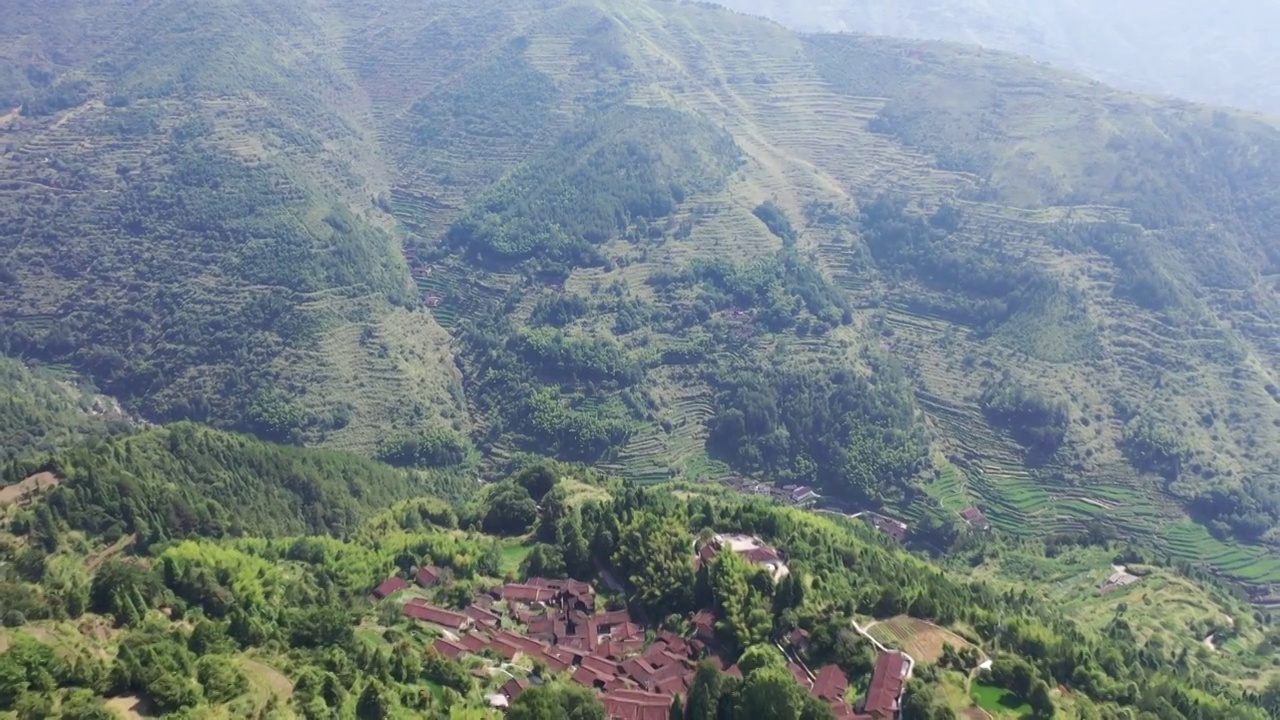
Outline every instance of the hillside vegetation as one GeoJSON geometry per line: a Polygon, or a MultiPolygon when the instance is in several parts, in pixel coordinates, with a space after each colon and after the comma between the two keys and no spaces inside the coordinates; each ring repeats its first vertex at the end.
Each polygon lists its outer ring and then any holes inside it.
{"type": "Polygon", "coordinates": [[[967,43],[1025,55],[1123,88],[1272,113],[1280,113],[1280,88],[1269,79],[1280,64],[1280,55],[1261,33],[1280,21],[1276,6],[1262,0],[1250,0],[1225,7],[1193,0],[1162,1],[1134,0],[1120,4],[1091,0],[1048,0],[1029,4],[1012,0],[819,0],[801,3],[784,0],[718,0],[717,4],[748,14],[763,16],[797,30],[809,32],[849,32],[967,43]]]}
{"type": "Polygon", "coordinates": [[[74,368],[151,420],[200,420],[278,440],[351,449],[414,467],[481,461],[492,475],[525,451],[582,461],[638,482],[747,476],[810,485],[851,505],[887,509],[917,523],[980,505],[1000,533],[1019,537],[1106,527],[1175,561],[1208,568],[1267,598],[1280,573],[1272,548],[1280,509],[1280,414],[1276,222],[1280,217],[1280,129],[1256,117],[1128,94],[1001,54],[949,45],[855,36],[798,36],[777,25],[705,5],[642,0],[391,3],[380,0],[221,0],[202,4],[22,4],[5,25],[3,196],[0,316],[9,353],[74,368]]]}
{"type": "MultiPolygon", "coordinates": [[[[557,691],[583,681],[527,653],[503,660],[490,649],[450,657],[440,651],[441,628],[404,617],[401,604],[430,602],[458,609],[507,581],[569,577],[596,584],[600,602],[669,637],[692,636],[695,612],[718,616],[708,656],[672,704],[694,717],[775,720],[835,717],[783,665],[800,656],[815,670],[831,664],[850,679],[851,697],[866,692],[876,651],[854,628],[874,620],[893,647],[905,628],[931,628],[956,642],[918,660],[904,700],[905,717],[946,720],[977,713],[964,677],[1022,700],[1043,718],[1262,720],[1280,695],[1266,661],[1259,657],[1248,673],[1232,673],[1209,653],[1189,654],[1183,633],[1226,628],[1214,609],[1239,606],[1164,567],[1143,569],[1152,593],[1166,587],[1204,603],[1202,616],[1170,618],[1154,641],[1147,626],[1128,622],[1124,606],[1104,625],[1097,612],[1068,617],[1057,602],[1064,566],[1036,567],[1036,553],[1065,550],[1048,544],[1003,545],[978,532],[963,532],[957,545],[999,566],[988,579],[949,571],[906,553],[865,524],[788,508],[707,485],[672,484],[641,488],[560,463],[534,461],[482,493],[459,493],[447,504],[421,484],[414,499],[395,502],[402,472],[340,453],[276,446],[180,423],[170,430],[74,449],[70,456],[110,471],[126,462],[136,485],[120,495],[143,499],[166,485],[154,479],[171,476],[216,523],[213,497],[244,518],[234,533],[201,526],[187,538],[180,523],[126,537],[85,520],[101,516],[127,518],[165,503],[122,506],[93,479],[59,461],[67,481],[8,516],[0,532],[0,596],[5,602],[0,631],[0,717],[110,718],[125,707],[160,716],[251,717],[498,718],[487,699],[514,678],[537,678],[544,688],[514,702],[512,717],[607,717],[591,687],[557,691]],[[715,533],[747,533],[785,555],[789,574],[775,583],[770,572],[727,550],[700,568],[693,545],[715,533]],[[429,587],[410,586],[381,599],[368,594],[390,576],[409,576],[426,566],[441,578],[429,587]],[[775,645],[799,628],[810,640],[784,657],[775,645]],[[543,693],[569,693],[578,715],[547,706],[543,693]],[[233,482],[244,467],[263,473],[256,492],[233,482]],[[322,521],[314,526],[293,520],[291,492],[307,503],[301,515],[322,521]],[[283,521],[261,525],[251,506],[283,521]],[[188,480],[174,474],[189,466],[207,469],[188,480]],[[988,655],[995,661],[990,673],[975,670],[988,655]],[[1036,569],[1012,584],[1004,575],[1036,569]],[[353,498],[328,490],[343,482],[353,498]],[[721,672],[732,664],[743,678],[721,672]]],[[[1240,614],[1234,634],[1243,642],[1272,642],[1268,616],[1240,614]]],[[[1071,550],[1082,564],[1095,563],[1124,548],[1106,542],[1071,550]]],[[[509,603],[493,603],[507,632],[532,633],[509,603]]]]}
{"type": "Polygon", "coordinates": [[[90,438],[126,431],[131,425],[130,419],[113,399],[91,392],[76,382],[77,378],[62,376],[48,368],[33,369],[11,358],[0,358],[0,459],[7,461],[33,453],[48,452],[90,438]]]}

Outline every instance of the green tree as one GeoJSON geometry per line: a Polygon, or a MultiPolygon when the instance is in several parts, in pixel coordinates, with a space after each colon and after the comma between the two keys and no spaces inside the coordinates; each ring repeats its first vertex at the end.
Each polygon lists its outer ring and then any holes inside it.
{"type": "Polygon", "coordinates": [[[176,712],[184,708],[196,706],[201,700],[200,688],[188,678],[173,672],[167,672],[160,675],[146,686],[146,693],[158,711],[165,713],[176,712]]]}
{"type": "Polygon", "coordinates": [[[45,720],[53,716],[54,698],[46,693],[25,693],[18,698],[14,708],[18,720],[45,720]]]}
{"type": "Polygon", "coordinates": [[[744,675],[748,675],[761,668],[778,667],[785,667],[787,662],[785,657],[773,644],[761,643],[750,647],[743,653],[738,662],[740,669],[744,675]]]}
{"type": "Polygon", "coordinates": [[[531,688],[522,693],[511,706],[507,716],[511,720],[606,720],[606,712],[595,693],[588,689],[577,686],[558,683],[550,683],[531,688]]]}
{"type": "Polygon", "coordinates": [[[486,533],[508,536],[521,535],[529,531],[537,519],[537,505],[526,489],[513,483],[505,482],[495,486],[488,499],[488,507],[482,521],[482,527],[486,533]]]}
{"type": "Polygon", "coordinates": [[[1055,716],[1056,709],[1048,684],[1041,680],[1037,679],[1033,683],[1030,691],[1026,698],[1028,703],[1032,707],[1034,716],[1038,720],[1049,720],[1055,716]]]}
{"type": "Polygon", "coordinates": [[[561,551],[555,546],[540,543],[536,545],[522,563],[521,574],[525,577],[563,578],[568,576],[565,560],[561,551]]]}
{"type": "Polygon", "coordinates": [[[205,697],[212,703],[221,703],[226,702],[246,692],[248,688],[248,680],[238,665],[231,657],[219,655],[205,655],[196,661],[196,677],[203,689],[205,697]]]}
{"type": "Polygon", "coordinates": [[[692,683],[689,689],[684,718],[686,720],[716,720],[721,696],[724,692],[725,678],[713,661],[704,660],[699,665],[692,683]]]}
{"type": "Polygon", "coordinates": [[[542,501],[544,497],[556,487],[558,479],[553,467],[549,463],[541,462],[528,467],[516,474],[513,479],[516,484],[525,488],[533,499],[538,502],[542,501]]]}
{"type": "Polygon", "coordinates": [[[361,720],[386,720],[391,717],[397,704],[393,692],[377,679],[371,679],[365,686],[358,699],[356,707],[356,716],[361,720]]]}
{"type": "Polygon", "coordinates": [[[654,617],[683,613],[692,609],[694,581],[692,549],[692,537],[682,528],[678,519],[643,513],[623,531],[615,552],[614,565],[622,571],[635,589],[635,601],[654,617]]]}
{"type": "Polygon", "coordinates": [[[735,717],[749,718],[763,720],[799,720],[805,707],[804,692],[785,667],[772,667],[767,666],[758,669],[753,673],[746,675],[735,699],[735,717]]]}

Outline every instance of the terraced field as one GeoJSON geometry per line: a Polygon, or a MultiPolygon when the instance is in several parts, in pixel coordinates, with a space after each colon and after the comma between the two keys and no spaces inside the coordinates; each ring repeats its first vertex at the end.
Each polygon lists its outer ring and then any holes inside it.
{"type": "MultiPolygon", "coordinates": [[[[622,298],[655,304],[654,275],[702,259],[756,260],[776,255],[785,244],[754,212],[768,201],[794,228],[787,241],[850,301],[853,322],[823,334],[749,332],[728,353],[866,371],[865,350],[896,359],[904,368],[933,448],[919,484],[946,511],[979,505],[1000,532],[1025,537],[1102,525],[1247,584],[1263,598],[1280,578],[1270,547],[1226,544],[1187,520],[1183,507],[1207,487],[1232,487],[1280,470],[1280,352],[1275,249],[1268,221],[1280,130],[1257,119],[1137,98],[989,52],[864,37],[798,36],[776,25],[696,4],[619,0],[529,0],[395,5],[382,0],[245,1],[148,12],[114,1],[63,24],[26,6],[3,53],[87,84],[84,94],[45,114],[5,113],[0,121],[0,236],[17,272],[0,283],[0,313],[10,348],[90,374],[106,389],[158,419],[189,417],[252,430],[279,397],[302,418],[287,438],[367,451],[387,432],[436,423],[484,436],[494,420],[477,412],[458,371],[461,327],[492,325],[504,307],[521,323],[540,299],[561,292],[591,296],[622,286],[622,298]],[[590,246],[600,257],[546,274],[539,258],[497,259],[464,244],[454,230],[524,191],[512,179],[618,109],[661,109],[729,135],[735,158],[680,187],[675,210],[658,218],[626,217],[590,246]],[[981,403],[984,390],[1006,374],[1064,401],[1067,419],[1060,446],[1048,455],[1021,444],[981,403]],[[903,221],[924,218],[940,240],[926,254],[903,261],[876,240],[870,213],[885,199],[899,200],[903,221]],[[1136,418],[1153,418],[1186,449],[1174,482],[1136,466],[1124,444],[1136,418]],[[994,296],[971,281],[990,266],[1027,282],[994,296]],[[145,48],[147,60],[131,67],[98,61],[145,48]],[[207,197],[237,198],[231,209],[200,206],[207,197]],[[172,208],[203,208],[171,223],[172,208]]],[[[630,434],[606,455],[605,466],[637,481],[732,475],[705,448],[713,398],[705,376],[659,360],[676,331],[615,332],[612,316],[577,320],[576,329],[619,342],[644,370],[627,414],[630,434]]],[[[620,389],[567,388],[578,407],[618,409],[620,389]]],[[[662,139],[648,150],[669,170],[691,160],[662,139]]],[[[43,93],[16,64],[14,98],[43,93]]],[[[499,437],[490,458],[498,463],[516,449],[499,437]]]]}
{"type": "Polygon", "coordinates": [[[936,663],[942,656],[943,646],[948,644],[957,650],[973,645],[965,639],[946,629],[930,623],[905,616],[900,616],[873,623],[867,630],[872,637],[889,647],[902,649],[919,663],[936,663]]]}

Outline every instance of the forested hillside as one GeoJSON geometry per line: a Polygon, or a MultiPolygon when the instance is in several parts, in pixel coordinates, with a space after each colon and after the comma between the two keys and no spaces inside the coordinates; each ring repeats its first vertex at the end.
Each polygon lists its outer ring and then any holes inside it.
{"type": "Polygon", "coordinates": [[[126,431],[133,423],[113,399],[86,390],[74,377],[65,377],[46,369],[32,369],[13,359],[0,357],[0,459],[7,461],[34,453],[49,452],[86,439],[126,431]]]}
{"type": "MultiPolygon", "coordinates": [[[[1280,507],[1280,346],[1276,342],[1280,129],[1253,116],[1128,94],[1007,55],[950,45],[855,36],[805,35],[712,6],[644,0],[391,3],[383,0],[218,0],[206,3],[19,3],[3,24],[0,220],[0,323],[6,353],[79,373],[148,421],[192,420],[284,442],[358,451],[409,468],[459,467],[497,477],[521,453],[555,454],[642,483],[678,478],[706,482],[737,476],[814,487],[836,502],[925,524],[977,505],[1006,537],[1107,531],[1242,584],[1263,601],[1280,578],[1274,551],[1280,507]]],[[[306,500],[232,493],[226,512],[263,527],[252,504],[279,501],[296,531],[348,527],[346,520],[308,516],[306,500]]],[[[386,478],[385,499],[403,498],[405,474],[386,478]]]]}
{"type": "Polygon", "coordinates": [[[0,498],[0,619],[0,718],[223,717],[499,718],[491,697],[510,698],[512,718],[621,717],[601,704],[630,693],[699,720],[830,718],[868,692],[877,657],[903,648],[913,654],[912,678],[901,700],[906,720],[947,720],[992,711],[999,717],[1200,720],[1260,720],[1277,707],[1271,615],[1250,612],[1220,589],[1200,584],[1104,538],[1007,543],[973,530],[953,535],[955,570],[930,565],[860,521],[802,511],[700,483],[639,488],[576,466],[526,459],[514,474],[478,493],[437,483],[413,484],[414,500],[395,502],[409,475],[341,453],[282,447],[181,424],[169,430],[75,449],[52,463],[62,482],[13,504],[0,498]],[[567,577],[593,589],[593,604],[641,625],[637,649],[562,656],[535,652],[541,606],[518,602],[510,592],[562,586],[567,577]],[[695,648],[696,657],[676,660],[687,681],[677,692],[634,689],[599,695],[587,668],[645,668],[645,658],[673,658],[670,648],[695,648]],[[1120,559],[1141,575],[1141,584],[1104,599],[1087,591],[1084,608],[1060,603],[1065,596],[1079,602],[1051,558],[1066,554],[1083,577],[1104,574],[1120,559]],[[751,554],[693,552],[725,537],[748,538],[787,570],[779,580],[751,554]],[[503,627],[451,629],[413,609],[432,608],[448,617],[492,619],[503,627]],[[1186,606],[1160,622],[1126,606],[1151,599],[1186,606]],[[848,691],[825,697],[813,674],[844,677],[848,691]],[[1188,652],[1206,628],[1221,635],[1215,652],[1188,652]],[[129,518],[135,527],[99,527],[99,517],[129,518]],[[971,566],[986,562],[992,572],[975,581],[971,566]],[[520,640],[519,649],[493,641],[489,635],[520,640]],[[453,488],[452,503],[426,496],[453,488]],[[182,525],[183,507],[198,525],[182,525]]]}
{"type": "Polygon", "coordinates": [[[1280,64],[1280,55],[1263,35],[1280,21],[1276,6],[1264,0],[1247,0],[1226,6],[1192,0],[1132,0],[1121,4],[1092,0],[1047,0],[1031,3],[1008,0],[766,0],[720,0],[716,3],[749,14],[763,16],[804,32],[850,32],[966,43],[1019,54],[1069,70],[1074,70],[1117,87],[1276,114],[1280,112],[1280,86],[1271,80],[1280,64]]]}

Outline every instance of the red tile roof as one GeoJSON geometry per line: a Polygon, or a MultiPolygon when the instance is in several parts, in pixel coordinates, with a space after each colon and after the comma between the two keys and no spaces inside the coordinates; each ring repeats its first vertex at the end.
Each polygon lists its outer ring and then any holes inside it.
{"type": "Polygon", "coordinates": [[[552,634],[555,626],[554,620],[550,618],[538,618],[532,620],[527,623],[527,631],[529,635],[552,634]]]}
{"type": "Polygon", "coordinates": [[[787,665],[788,669],[796,680],[803,688],[808,689],[811,687],[811,680],[803,667],[794,662],[787,665]]]}
{"type": "Polygon", "coordinates": [[[501,620],[500,616],[477,605],[472,605],[463,610],[463,614],[475,621],[478,624],[487,627],[495,627],[500,624],[501,620]]]}
{"type": "Polygon", "coordinates": [[[632,618],[627,610],[624,609],[620,610],[615,610],[597,614],[595,618],[598,626],[614,626],[632,622],[632,618]]]}
{"type": "Polygon", "coordinates": [[[507,696],[510,700],[514,701],[517,697],[531,686],[531,682],[523,678],[513,678],[501,687],[501,692],[507,696]]]}
{"type": "Polygon", "coordinates": [[[596,673],[585,667],[578,667],[574,672],[572,676],[572,680],[577,683],[589,687],[599,687],[603,688],[609,681],[613,679],[613,676],[603,676],[596,673]]]}
{"type": "Polygon", "coordinates": [[[563,672],[572,667],[572,655],[567,656],[554,648],[544,647],[539,651],[538,656],[552,672],[559,673],[563,672]]]}
{"type": "Polygon", "coordinates": [[[468,651],[472,653],[478,653],[488,646],[488,638],[477,634],[466,634],[461,637],[459,643],[468,651]]]}
{"type": "Polygon", "coordinates": [[[515,645],[507,638],[500,636],[492,639],[489,644],[488,647],[509,661],[514,659],[517,655],[523,652],[521,648],[515,645]]]}
{"type": "Polygon", "coordinates": [[[423,602],[412,601],[402,607],[402,613],[409,618],[453,629],[459,629],[465,627],[471,623],[471,619],[462,614],[429,605],[423,602]]]}
{"type": "Polygon", "coordinates": [[[848,689],[848,679],[844,672],[836,665],[826,665],[818,672],[812,688],[813,694],[821,699],[831,701],[843,699],[848,689]]]}
{"type": "Polygon", "coordinates": [[[658,635],[658,640],[663,643],[669,648],[671,652],[681,655],[687,655],[689,650],[687,642],[682,638],[668,631],[663,631],[658,635]]]}
{"type": "Polygon", "coordinates": [[[893,717],[897,711],[899,701],[904,684],[907,665],[905,657],[897,651],[879,654],[874,670],[871,683],[863,708],[864,713],[875,716],[893,717]]]}
{"type": "Polygon", "coordinates": [[[990,524],[985,515],[976,507],[970,507],[960,511],[960,516],[972,525],[980,527],[988,527],[990,524]]]}
{"type": "Polygon", "coordinates": [[[780,557],[775,549],[767,547],[753,547],[739,553],[743,558],[752,563],[758,564],[775,563],[780,561],[780,557]]]}
{"type": "Polygon", "coordinates": [[[634,658],[625,661],[621,664],[621,668],[625,674],[632,678],[642,685],[650,685],[653,679],[654,668],[647,662],[642,659],[634,658]]]}
{"type": "Polygon", "coordinates": [[[717,555],[718,551],[712,544],[708,543],[700,547],[698,551],[698,556],[699,562],[704,564],[710,562],[717,555]]]}
{"type": "Polygon", "coordinates": [[[581,666],[589,669],[597,674],[604,675],[616,675],[619,669],[617,663],[606,658],[593,655],[586,655],[579,660],[581,666]]]}
{"type": "Polygon", "coordinates": [[[433,649],[445,656],[457,660],[467,649],[460,644],[443,638],[436,640],[432,645],[433,649]]]}
{"type": "Polygon", "coordinates": [[[609,717],[614,720],[668,720],[671,701],[668,696],[625,690],[616,690],[605,694],[601,698],[609,717]]]}
{"type": "Polygon", "coordinates": [[[596,654],[616,659],[620,659],[643,650],[644,638],[632,638],[634,639],[623,640],[607,639],[599,644],[599,647],[593,651],[596,654]]]}
{"type": "Polygon", "coordinates": [[[678,675],[661,679],[657,684],[655,689],[657,693],[671,697],[678,695],[685,695],[688,690],[688,686],[686,685],[682,676],[678,675]]]}
{"type": "Polygon", "coordinates": [[[551,600],[556,592],[547,588],[536,587],[531,585],[515,584],[509,584],[501,587],[501,598],[504,600],[520,602],[545,602],[551,600]]]}
{"type": "Polygon", "coordinates": [[[502,631],[495,639],[502,640],[515,647],[526,654],[538,654],[546,646],[526,637],[509,631],[502,631]]]}
{"type": "Polygon", "coordinates": [[[386,580],[375,588],[371,593],[371,597],[375,599],[383,599],[395,593],[408,587],[408,582],[404,579],[397,576],[386,580]]]}
{"type": "Polygon", "coordinates": [[[643,636],[644,631],[642,627],[632,622],[624,622],[613,627],[610,632],[610,637],[619,640],[625,640],[643,636]]]}
{"type": "Polygon", "coordinates": [[[418,584],[423,587],[430,587],[439,581],[442,572],[437,568],[430,566],[424,566],[419,569],[415,575],[415,579],[418,584]]]}

